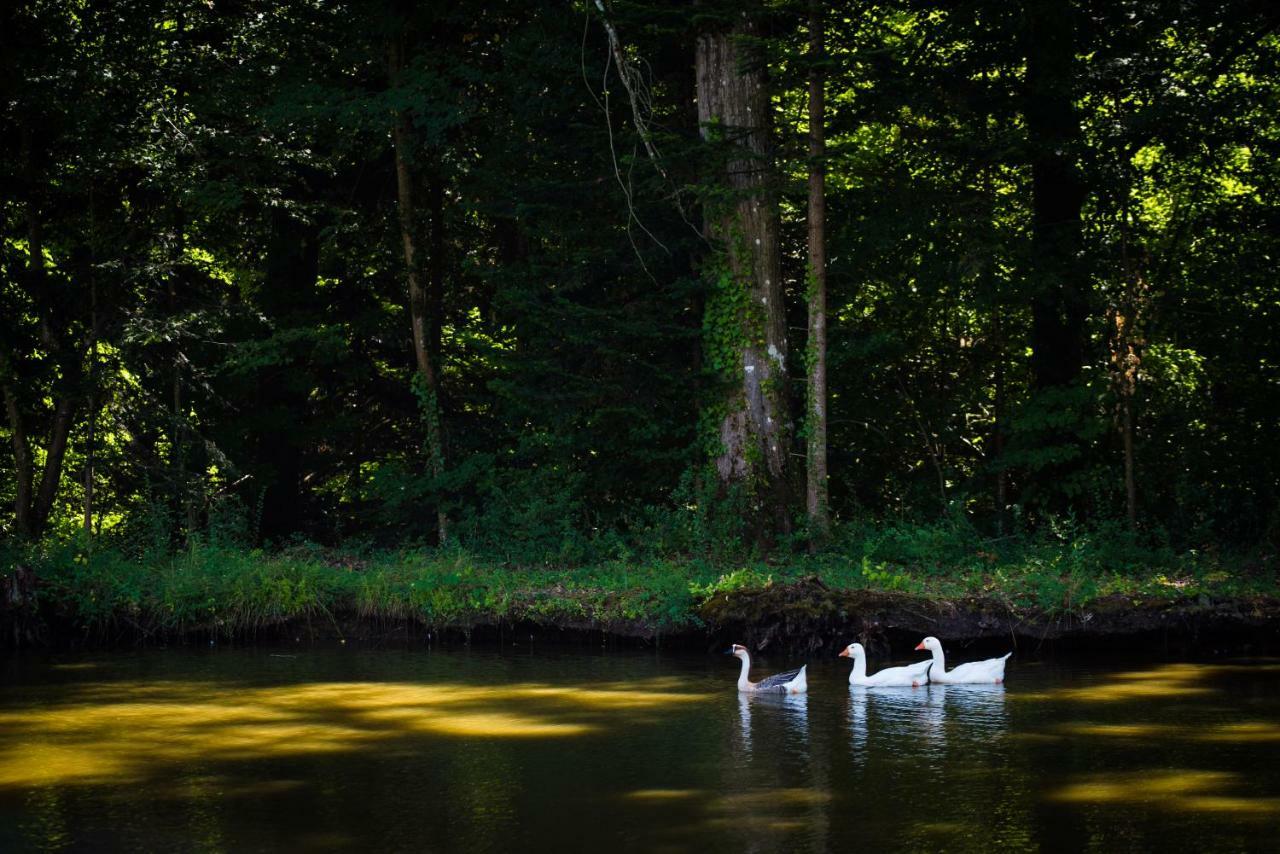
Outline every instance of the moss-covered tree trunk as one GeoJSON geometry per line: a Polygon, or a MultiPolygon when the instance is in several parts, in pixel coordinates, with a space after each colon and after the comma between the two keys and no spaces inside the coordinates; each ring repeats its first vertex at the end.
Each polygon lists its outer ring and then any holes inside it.
{"type": "Polygon", "coordinates": [[[730,26],[707,28],[697,38],[695,66],[699,121],[705,138],[720,147],[718,190],[706,207],[706,230],[721,252],[722,263],[711,266],[713,279],[707,301],[704,346],[710,365],[726,377],[726,395],[717,414],[719,449],[714,462],[722,488],[742,490],[760,524],[756,529],[762,541],[789,529],[789,431],[787,427],[786,343],[779,250],[779,218],[772,176],[769,130],[770,103],[763,64],[751,51],[755,25],[747,13],[733,13],[730,26]]]}

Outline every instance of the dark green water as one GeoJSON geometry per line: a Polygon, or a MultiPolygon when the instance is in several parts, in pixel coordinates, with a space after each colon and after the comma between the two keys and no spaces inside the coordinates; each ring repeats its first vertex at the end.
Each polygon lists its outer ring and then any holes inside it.
{"type": "MultiPolygon", "coordinates": [[[[1007,686],[850,690],[845,660],[810,661],[810,694],[796,700],[740,698],[734,690],[738,662],[716,656],[551,650],[362,651],[342,649],[163,651],[76,657],[20,657],[0,662],[0,851],[52,850],[791,851],[1128,851],[1280,851],[1280,663],[1270,661],[1110,664],[1010,662],[1007,686]]],[[[757,674],[800,662],[777,658],[758,663],[757,674]]]]}

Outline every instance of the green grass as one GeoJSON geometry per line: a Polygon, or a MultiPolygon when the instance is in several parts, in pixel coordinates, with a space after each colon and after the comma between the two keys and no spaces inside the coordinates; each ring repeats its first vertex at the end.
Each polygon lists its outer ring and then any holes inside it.
{"type": "Polygon", "coordinates": [[[42,604],[84,631],[125,628],[147,635],[197,631],[232,635],[298,618],[322,624],[350,617],[460,627],[502,620],[567,625],[641,624],[666,633],[700,627],[699,606],[707,598],[815,577],[832,589],[885,591],[947,601],[980,595],[1045,613],[1070,612],[1103,597],[1120,596],[1138,600],[1244,596],[1278,592],[1275,570],[1265,559],[1196,551],[1176,553],[1120,532],[1057,531],[1034,538],[983,539],[965,525],[845,526],[827,551],[814,556],[790,552],[782,559],[709,560],[689,556],[639,557],[574,567],[520,566],[454,549],[344,551],[303,544],[272,552],[201,544],[172,555],[141,557],[110,548],[89,549],[83,540],[53,542],[0,554],[6,564],[21,562],[35,570],[42,604]]]}

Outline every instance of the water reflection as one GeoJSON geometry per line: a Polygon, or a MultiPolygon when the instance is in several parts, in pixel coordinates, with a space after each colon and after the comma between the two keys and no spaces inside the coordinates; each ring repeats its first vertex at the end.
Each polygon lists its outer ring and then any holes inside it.
{"type": "Polygon", "coordinates": [[[830,800],[824,763],[811,745],[809,695],[739,694],[737,700],[736,754],[722,767],[723,781],[718,792],[699,796],[695,821],[698,828],[731,838],[733,851],[777,851],[789,839],[793,848],[797,838],[807,837],[814,841],[815,850],[822,850],[827,824],[827,805],[830,800]]]}
{"type": "Polygon", "coordinates": [[[809,706],[807,694],[785,694],[767,693],[753,694],[738,692],[739,745],[744,755],[749,756],[752,750],[753,738],[753,707],[763,723],[770,725],[781,723],[792,746],[801,751],[807,751],[809,739],[809,706]]]}
{"type": "Polygon", "coordinates": [[[943,694],[923,688],[850,686],[847,713],[852,750],[856,754],[872,747],[870,731],[874,730],[876,739],[892,743],[900,739],[910,742],[915,750],[922,745],[933,751],[945,746],[945,738],[943,694]]]}
{"type": "Polygon", "coordinates": [[[936,757],[944,754],[946,746],[945,693],[924,688],[849,686],[846,713],[851,753],[855,758],[867,755],[883,745],[892,750],[908,750],[936,757]]]}
{"type": "Polygon", "coordinates": [[[1009,727],[1006,700],[1006,687],[1002,684],[975,684],[971,685],[930,685],[931,695],[936,688],[946,708],[946,715],[951,720],[963,723],[963,729],[969,738],[988,741],[1004,734],[1009,727]]]}
{"type": "Polygon", "coordinates": [[[850,743],[852,751],[855,757],[863,754],[867,746],[867,718],[868,696],[869,691],[866,687],[850,685],[849,690],[848,720],[850,735],[850,743]]]}

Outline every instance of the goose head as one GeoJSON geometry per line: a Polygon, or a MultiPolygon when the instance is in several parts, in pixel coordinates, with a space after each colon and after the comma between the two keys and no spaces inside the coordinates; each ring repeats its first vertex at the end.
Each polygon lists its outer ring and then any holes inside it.
{"type": "Polygon", "coordinates": [[[748,651],[743,645],[734,644],[724,653],[727,655],[732,655],[740,659],[741,659],[748,655],[748,651]]]}
{"type": "Polygon", "coordinates": [[[859,643],[854,642],[850,644],[838,654],[838,657],[848,657],[856,659],[865,655],[864,647],[859,643]]]}
{"type": "Polygon", "coordinates": [[[932,652],[941,651],[941,643],[936,637],[930,636],[923,639],[915,648],[917,650],[926,650],[932,652]]]}

